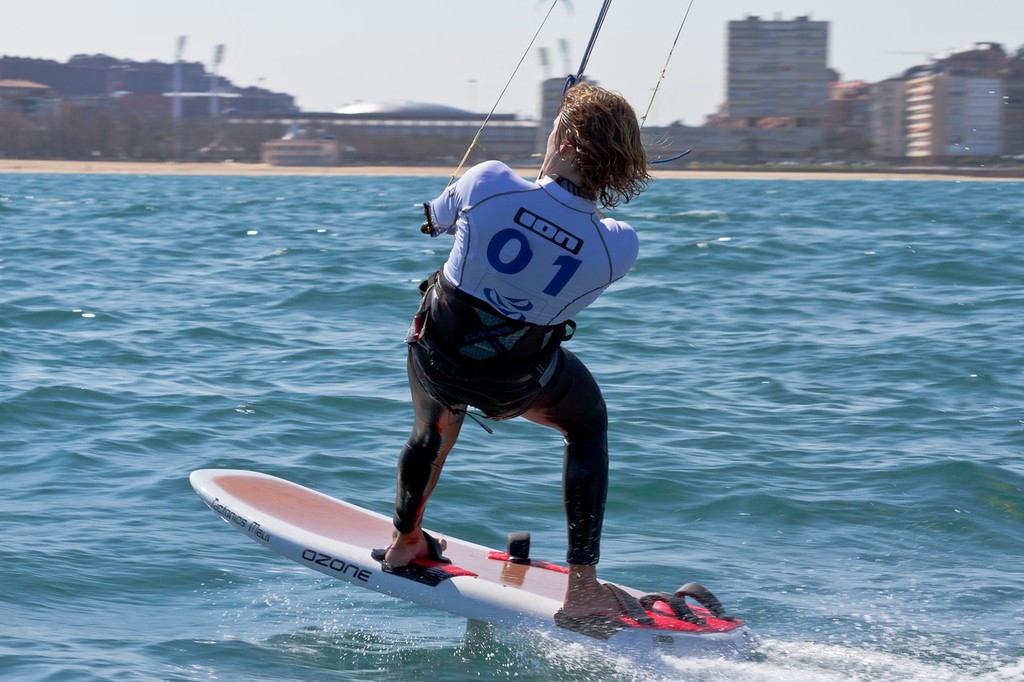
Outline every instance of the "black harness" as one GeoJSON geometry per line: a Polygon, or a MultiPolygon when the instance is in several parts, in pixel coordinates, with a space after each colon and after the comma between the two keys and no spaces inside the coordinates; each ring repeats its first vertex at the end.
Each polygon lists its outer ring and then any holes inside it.
{"type": "Polygon", "coordinates": [[[487,303],[457,289],[438,271],[420,285],[421,303],[406,338],[421,385],[436,399],[448,406],[466,403],[478,408],[491,419],[506,419],[527,411],[556,371],[560,344],[571,337],[575,329],[574,321],[545,326],[514,320],[502,315],[487,303]]]}

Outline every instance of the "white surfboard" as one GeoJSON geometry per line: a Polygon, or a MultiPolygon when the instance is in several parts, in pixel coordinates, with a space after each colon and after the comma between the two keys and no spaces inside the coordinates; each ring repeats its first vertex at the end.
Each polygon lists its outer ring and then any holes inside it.
{"type": "MultiPolygon", "coordinates": [[[[496,626],[540,630],[561,640],[606,644],[618,650],[655,651],[681,656],[710,655],[742,655],[753,649],[754,637],[741,620],[725,615],[711,593],[695,595],[703,604],[686,603],[682,608],[692,610],[694,616],[682,620],[655,596],[644,600],[651,621],[645,625],[624,617],[610,636],[598,638],[554,625],[554,613],[560,608],[567,584],[567,568],[556,564],[524,558],[522,542],[509,554],[428,530],[430,534],[448,541],[444,554],[451,564],[418,559],[408,570],[391,570],[370,556],[373,548],[384,546],[394,530],[390,518],[271,475],[242,470],[206,469],[192,472],[190,481],[197,494],[228,524],[274,552],[328,576],[412,602],[496,626]]],[[[643,593],[625,587],[628,592],[639,597],[643,593]]],[[[679,598],[695,597],[692,590],[679,598]]],[[[679,607],[679,600],[667,599],[679,607]]]]}

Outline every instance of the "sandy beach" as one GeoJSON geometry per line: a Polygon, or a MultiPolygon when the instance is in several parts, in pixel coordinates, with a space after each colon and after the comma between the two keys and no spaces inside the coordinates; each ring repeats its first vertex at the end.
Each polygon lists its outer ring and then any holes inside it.
{"type": "MultiPolygon", "coordinates": [[[[118,174],[258,176],[351,176],[409,176],[450,177],[455,168],[433,166],[362,166],[306,167],[273,166],[265,164],[228,162],[214,163],[170,162],[37,160],[0,159],[0,173],[79,174],[118,174]]],[[[1024,181],[1024,169],[980,169],[971,172],[951,170],[940,172],[910,169],[894,171],[872,170],[854,171],[837,169],[803,170],[707,170],[703,169],[669,170],[654,170],[652,174],[657,178],[701,179],[822,180],[871,180],[1024,181]]],[[[536,168],[520,168],[520,173],[525,177],[532,177],[536,172],[536,168]]]]}

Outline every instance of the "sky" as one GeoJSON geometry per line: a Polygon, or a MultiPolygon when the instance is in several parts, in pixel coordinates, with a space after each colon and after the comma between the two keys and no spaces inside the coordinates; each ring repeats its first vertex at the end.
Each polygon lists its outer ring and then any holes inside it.
{"type": "MultiPolygon", "coordinates": [[[[491,111],[533,119],[539,116],[541,79],[576,72],[591,34],[602,0],[440,0],[109,0],[5,0],[0,23],[0,55],[66,60],[73,55],[101,53],[123,59],[173,61],[179,36],[187,36],[183,58],[211,67],[217,44],[226,45],[220,73],[239,86],[259,86],[293,95],[302,111],[332,111],[359,101],[411,101],[448,105],[479,112],[491,111]],[[540,47],[548,53],[548,67],[542,64],[540,47]]],[[[949,49],[977,42],[996,42],[1012,53],[1024,44],[1024,1],[1012,0],[694,0],[667,69],[666,63],[689,0],[613,0],[587,66],[588,77],[626,96],[641,115],[647,110],[661,71],[666,69],[646,122],[661,126],[677,121],[698,126],[725,98],[727,22],[755,15],[768,19],[804,16],[830,23],[829,65],[845,80],[882,81],[949,49]]]]}

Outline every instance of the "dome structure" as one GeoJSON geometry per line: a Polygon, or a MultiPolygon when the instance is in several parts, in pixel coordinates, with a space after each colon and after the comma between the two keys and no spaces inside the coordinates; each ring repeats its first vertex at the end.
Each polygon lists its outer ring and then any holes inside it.
{"type": "Polygon", "coordinates": [[[444,116],[462,117],[474,115],[470,112],[456,107],[444,105],[409,101],[392,101],[388,102],[357,102],[337,109],[334,113],[343,115],[382,116],[435,117],[444,116]]]}

